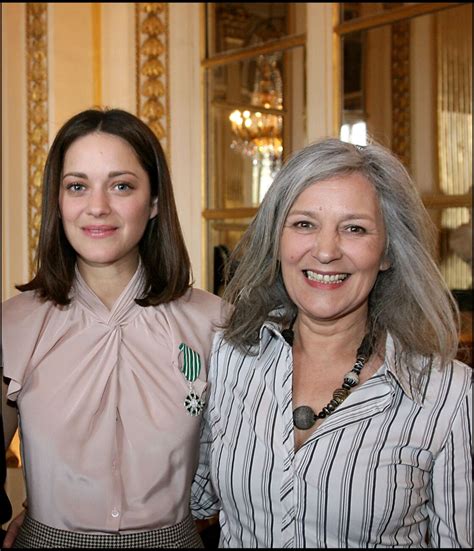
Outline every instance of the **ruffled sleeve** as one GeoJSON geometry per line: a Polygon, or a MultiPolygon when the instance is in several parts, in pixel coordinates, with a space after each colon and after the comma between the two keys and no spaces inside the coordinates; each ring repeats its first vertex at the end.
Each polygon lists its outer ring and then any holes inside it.
{"type": "Polygon", "coordinates": [[[2,305],[2,341],[3,363],[3,376],[10,380],[7,397],[15,402],[26,380],[34,367],[34,356],[47,319],[51,310],[55,308],[51,302],[41,302],[35,296],[34,292],[29,291],[8,299],[2,305]]]}

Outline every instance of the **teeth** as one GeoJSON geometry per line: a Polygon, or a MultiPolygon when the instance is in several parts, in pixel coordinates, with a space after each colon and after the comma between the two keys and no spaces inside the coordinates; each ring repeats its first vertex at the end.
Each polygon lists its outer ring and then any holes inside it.
{"type": "Polygon", "coordinates": [[[305,272],[308,279],[322,283],[327,284],[339,282],[345,280],[349,275],[344,273],[332,275],[325,275],[319,274],[308,270],[305,272]]]}

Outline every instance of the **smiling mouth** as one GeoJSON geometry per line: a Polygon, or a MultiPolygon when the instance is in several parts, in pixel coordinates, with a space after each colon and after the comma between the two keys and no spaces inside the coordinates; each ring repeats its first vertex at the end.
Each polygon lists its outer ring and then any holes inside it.
{"type": "Polygon", "coordinates": [[[325,284],[341,283],[351,275],[347,273],[331,274],[332,275],[326,274],[321,274],[308,270],[303,270],[304,275],[310,280],[325,284]]]}
{"type": "Polygon", "coordinates": [[[99,237],[108,236],[112,234],[116,231],[117,227],[107,226],[88,226],[83,228],[84,232],[91,237],[99,237]]]}

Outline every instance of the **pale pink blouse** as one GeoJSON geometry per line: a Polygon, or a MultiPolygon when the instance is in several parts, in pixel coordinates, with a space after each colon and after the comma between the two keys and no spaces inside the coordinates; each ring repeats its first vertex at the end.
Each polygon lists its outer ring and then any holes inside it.
{"type": "Polygon", "coordinates": [[[140,267],[110,311],[90,289],[77,271],[72,304],[60,308],[49,302],[40,302],[32,292],[23,292],[2,304],[4,377],[11,378],[8,394],[19,406],[22,450],[30,516],[40,522],[61,529],[90,532],[132,532],[169,526],[181,521],[189,514],[190,487],[197,464],[201,415],[192,416],[183,405],[190,386],[181,370],[183,359],[179,346],[182,342],[199,354],[202,367],[194,388],[198,396],[205,392],[208,357],[214,329],[213,322],[220,322],[222,301],[219,297],[198,289],[190,290],[179,300],[155,307],[142,307],[133,302],[140,294],[143,279],[140,267]]]}

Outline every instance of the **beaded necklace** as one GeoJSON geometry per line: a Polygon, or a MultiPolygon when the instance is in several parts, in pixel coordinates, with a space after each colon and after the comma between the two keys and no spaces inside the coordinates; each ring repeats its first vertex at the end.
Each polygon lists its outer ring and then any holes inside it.
{"type": "MultiPolygon", "coordinates": [[[[314,425],[317,419],[322,419],[332,414],[337,407],[348,397],[352,389],[359,384],[359,376],[362,369],[371,355],[372,349],[371,345],[372,341],[371,335],[366,334],[363,339],[356,353],[356,362],[350,371],[344,375],[343,382],[341,386],[334,391],[333,396],[326,406],[322,408],[320,412],[316,413],[311,407],[306,405],[300,406],[293,411],[293,423],[296,428],[300,430],[308,430],[314,425]]],[[[292,347],[294,339],[294,333],[292,327],[283,330],[282,335],[292,347]]]]}

